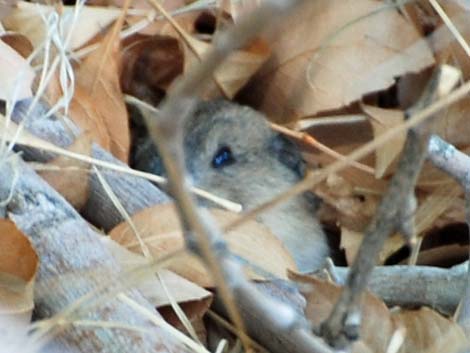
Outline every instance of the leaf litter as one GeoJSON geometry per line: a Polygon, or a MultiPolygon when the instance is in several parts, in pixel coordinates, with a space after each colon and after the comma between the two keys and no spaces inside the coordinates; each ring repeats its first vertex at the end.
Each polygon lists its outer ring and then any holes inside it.
{"type": "MultiPolygon", "coordinates": [[[[367,0],[329,1],[314,1],[283,23],[275,35],[265,34],[246,47],[234,53],[214,75],[215,85],[200,94],[206,97],[224,96],[251,103],[269,116],[273,121],[284,124],[299,122],[308,118],[318,123],[307,131],[337,154],[346,155],[359,146],[402,124],[405,109],[419,90],[419,76],[424,83],[427,77],[426,69],[438,62],[452,65],[461,70],[464,80],[469,78],[470,61],[464,47],[444,30],[443,20],[427,2],[408,3],[399,9],[387,2],[367,0]],[[330,114],[344,118],[342,122],[319,124],[330,114]],[[353,114],[365,114],[361,123],[347,122],[353,114]],[[428,42],[423,33],[434,32],[428,42]],[[343,125],[346,133],[340,134],[343,125]]],[[[136,23],[140,17],[128,14],[120,20],[122,3],[116,2],[115,7],[83,6],[73,29],[69,51],[99,45],[79,62],[74,62],[75,86],[67,114],[96,142],[122,160],[127,161],[130,149],[130,127],[121,89],[146,101],[161,102],[176,79],[188,71],[194,61],[200,60],[211,46],[211,34],[198,34],[195,23],[203,11],[195,10],[174,18],[175,24],[164,18],[155,20],[132,39],[137,41],[129,46],[121,44],[122,29],[136,23]]],[[[375,171],[375,177],[350,166],[314,189],[329,208],[323,220],[341,229],[341,243],[346,255],[347,263],[351,263],[365,227],[371,217],[393,171],[404,140],[403,134],[377,148],[374,156],[360,162],[375,171]]],[[[429,309],[391,311],[378,299],[367,293],[364,306],[368,314],[361,342],[363,348],[375,352],[386,351],[394,335],[404,335],[400,352],[438,351],[439,345],[450,340],[455,346],[445,346],[454,352],[465,340],[463,334],[454,322],[429,309]],[[379,323],[386,329],[378,336],[373,326],[379,323]]],[[[1,14],[2,25],[8,30],[27,39],[31,45],[21,39],[0,41],[2,65],[0,99],[32,97],[33,92],[34,66],[24,58],[44,43],[48,28],[40,16],[56,11],[65,19],[72,15],[74,7],[58,7],[20,2],[1,14]],[[20,81],[16,78],[18,70],[25,71],[20,81]]],[[[418,208],[415,215],[416,230],[422,238],[431,231],[463,222],[462,193],[456,183],[436,174],[432,166],[426,166],[418,184],[418,208]]],[[[294,268],[290,255],[272,236],[252,222],[228,240],[236,253],[247,262],[278,278],[286,278],[286,270],[294,268]]],[[[157,206],[134,215],[156,257],[181,248],[183,243],[174,213],[169,206],[157,206]],[[161,213],[167,214],[167,225],[161,223],[161,213]]],[[[200,288],[192,298],[189,280],[209,288],[213,283],[201,264],[187,256],[175,260],[170,268],[187,279],[180,279],[172,272],[167,272],[175,284],[178,302],[203,300],[205,292],[200,288]]],[[[436,122],[436,133],[465,152],[469,148],[467,115],[470,100],[466,98],[446,109],[436,122]]],[[[301,278],[315,288],[307,293],[307,317],[315,324],[320,323],[331,308],[339,292],[337,286],[314,279],[301,278]]],[[[86,185],[76,187],[86,179],[83,170],[63,180],[46,177],[78,209],[86,200],[86,185]]],[[[239,2],[227,0],[222,10],[203,9],[215,18],[237,23],[242,15],[260,4],[257,0],[239,2]]],[[[468,44],[470,37],[469,26],[455,18],[470,10],[463,1],[439,1],[445,13],[468,44]]],[[[304,150],[306,159],[325,165],[330,163],[336,156],[310,146],[304,150]]],[[[110,233],[112,238],[135,250],[135,243],[124,222],[110,233]]],[[[47,99],[52,106],[64,93],[60,87],[60,76],[56,73],[47,90],[47,99]]],[[[400,236],[393,236],[380,254],[382,263],[404,246],[400,236]]],[[[59,157],[49,164],[64,172],[69,168],[84,169],[83,163],[59,157]]],[[[223,224],[234,219],[235,215],[214,209],[216,219],[223,224]]],[[[430,255],[430,251],[453,252],[443,244],[437,244],[426,254],[439,264],[439,255],[430,255]]],[[[182,1],[163,4],[167,11],[175,11],[188,5],[182,1]]],[[[210,301],[204,301],[204,309],[193,316],[203,317],[210,301]]],[[[259,280],[265,277],[252,270],[249,277],[259,280]]],[[[150,8],[150,4],[134,3],[135,9],[150,8]]],[[[77,151],[89,156],[89,144],[77,151]]]]}

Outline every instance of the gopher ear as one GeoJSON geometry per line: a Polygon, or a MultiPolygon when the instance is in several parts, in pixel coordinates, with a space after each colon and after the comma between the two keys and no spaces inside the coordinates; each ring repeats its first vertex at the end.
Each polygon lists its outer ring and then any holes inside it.
{"type": "Polygon", "coordinates": [[[305,176],[306,168],[306,164],[302,157],[298,147],[291,141],[283,135],[277,134],[271,139],[269,148],[279,161],[287,167],[295,172],[301,177],[305,176]]]}

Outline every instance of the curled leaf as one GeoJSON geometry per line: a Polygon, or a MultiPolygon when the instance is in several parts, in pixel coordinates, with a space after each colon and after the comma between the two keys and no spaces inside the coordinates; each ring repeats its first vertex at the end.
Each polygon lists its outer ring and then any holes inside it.
{"type": "Polygon", "coordinates": [[[33,301],[33,291],[34,281],[38,265],[38,258],[31,244],[24,234],[16,228],[13,222],[4,219],[0,219],[0,319],[0,323],[6,323],[11,319],[25,322],[29,322],[34,304],[33,301]]]}
{"type": "MultiPolygon", "coordinates": [[[[295,269],[295,263],[278,239],[264,226],[253,221],[223,236],[234,256],[239,256],[242,263],[246,262],[256,269],[261,269],[261,275],[249,269],[247,274],[254,279],[262,279],[264,272],[280,278],[286,278],[286,269],[295,269]]],[[[184,248],[184,240],[181,233],[179,220],[172,204],[165,204],[145,209],[132,216],[132,220],[141,237],[153,255],[157,259],[170,255],[184,248]]],[[[213,281],[201,262],[195,257],[188,254],[175,256],[169,267],[174,272],[204,287],[213,286],[213,281]]],[[[140,244],[127,223],[121,223],[110,232],[111,238],[132,251],[140,252],[140,244]]],[[[217,209],[211,209],[211,213],[221,226],[235,220],[239,215],[217,209]]]]}

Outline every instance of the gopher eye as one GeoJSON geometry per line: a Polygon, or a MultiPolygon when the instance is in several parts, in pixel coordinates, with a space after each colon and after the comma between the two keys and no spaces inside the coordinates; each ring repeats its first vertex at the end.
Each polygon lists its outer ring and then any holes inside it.
{"type": "Polygon", "coordinates": [[[235,161],[230,148],[226,146],[224,146],[220,148],[219,149],[214,155],[211,163],[213,168],[219,169],[226,166],[234,163],[235,161]]]}

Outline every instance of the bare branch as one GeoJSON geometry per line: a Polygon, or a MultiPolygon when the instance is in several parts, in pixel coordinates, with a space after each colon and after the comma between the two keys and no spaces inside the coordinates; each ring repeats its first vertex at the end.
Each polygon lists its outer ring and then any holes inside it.
{"type": "MultiPolygon", "coordinates": [[[[190,99],[212,75],[213,71],[219,66],[232,50],[239,47],[270,23],[274,23],[289,10],[302,2],[298,0],[268,1],[240,22],[240,24],[225,32],[219,34],[215,41],[213,48],[208,54],[205,59],[177,83],[162,106],[158,119],[144,110],[144,114],[151,136],[158,145],[169,180],[168,184],[170,193],[174,197],[186,237],[187,247],[203,257],[212,272],[220,294],[235,325],[239,331],[243,331],[243,325],[240,315],[234,302],[234,298],[251,307],[253,312],[264,319],[266,325],[278,330],[291,332],[307,350],[318,352],[326,352],[331,351],[320,340],[309,333],[302,324],[303,320],[293,309],[261,294],[245,278],[239,264],[231,258],[219,231],[205,212],[197,209],[195,201],[188,191],[184,163],[182,143],[182,126],[187,115],[191,113],[194,102],[190,99]]],[[[245,347],[249,349],[249,342],[245,341],[245,347]]]]}
{"type": "MultiPolygon", "coordinates": [[[[459,182],[465,191],[466,203],[466,220],[468,231],[470,237],[470,157],[458,150],[452,145],[435,135],[433,135],[430,140],[428,148],[428,158],[433,164],[451,176],[459,182]]],[[[465,291],[461,299],[457,320],[464,328],[470,328],[470,262],[467,271],[465,291]]],[[[469,249],[469,258],[470,256],[470,247],[469,249]]]]}
{"type": "MultiPolygon", "coordinates": [[[[429,306],[447,315],[452,315],[457,307],[465,289],[467,278],[467,270],[468,262],[465,263],[446,269],[428,266],[410,266],[406,265],[386,266],[375,267],[371,274],[368,285],[368,289],[383,300],[388,306],[401,306],[406,307],[429,306]]],[[[349,268],[339,267],[335,267],[336,280],[339,285],[345,285],[349,272],[349,268]]]]}
{"type": "Polygon", "coordinates": [[[122,290],[127,291],[130,296],[152,311],[153,307],[137,289],[124,289],[121,269],[111,254],[100,241],[100,237],[62,197],[18,158],[15,164],[10,160],[3,160],[0,170],[0,197],[3,201],[12,190],[12,197],[6,205],[8,216],[28,237],[34,246],[41,260],[35,288],[35,309],[37,317],[50,320],[41,321],[35,334],[42,343],[42,334],[54,334],[51,344],[63,352],[119,352],[123,351],[156,352],[180,352],[185,349],[176,341],[122,304],[106,290],[112,287],[116,293],[122,290]],[[84,327],[74,326],[73,321],[82,320],[125,322],[130,326],[136,327],[135,331],[124,329],[111,329],[104,327],[84,327]],[[102,288],[103,278],[107,284],[104,290],[97,294],[97,289],[102,288]]]}
{"type": "MultiPolygon", "coordinates": [[[[422,165],[426,156],[429,134],[426,127],[422,126],[409,131],[397,169],[390,183],[389,188],[383,197],[375,215],[366,230],[364,239],[349,273],[346,284],[341,293],[340,297],[327,321],[322,324],[321,330],[324,337],[329,343],[336,347],[345,347],[358,338],[361,321],[361,303],[363,294],[366,288],[380,251],[388,236],[398,230],[402,230],[405,224],[409,224],[410,215],[406,212],[410,207],[403,208],[403,205],[411,205],[410,197],[414,198],[414,188],[422,165]]],[[[432,77],[421,98],[411,110],[407,112],[409,117],[415,111],[421,111],[432,103],[437,96],[442,71],[438,69],[432,77]]]]}

